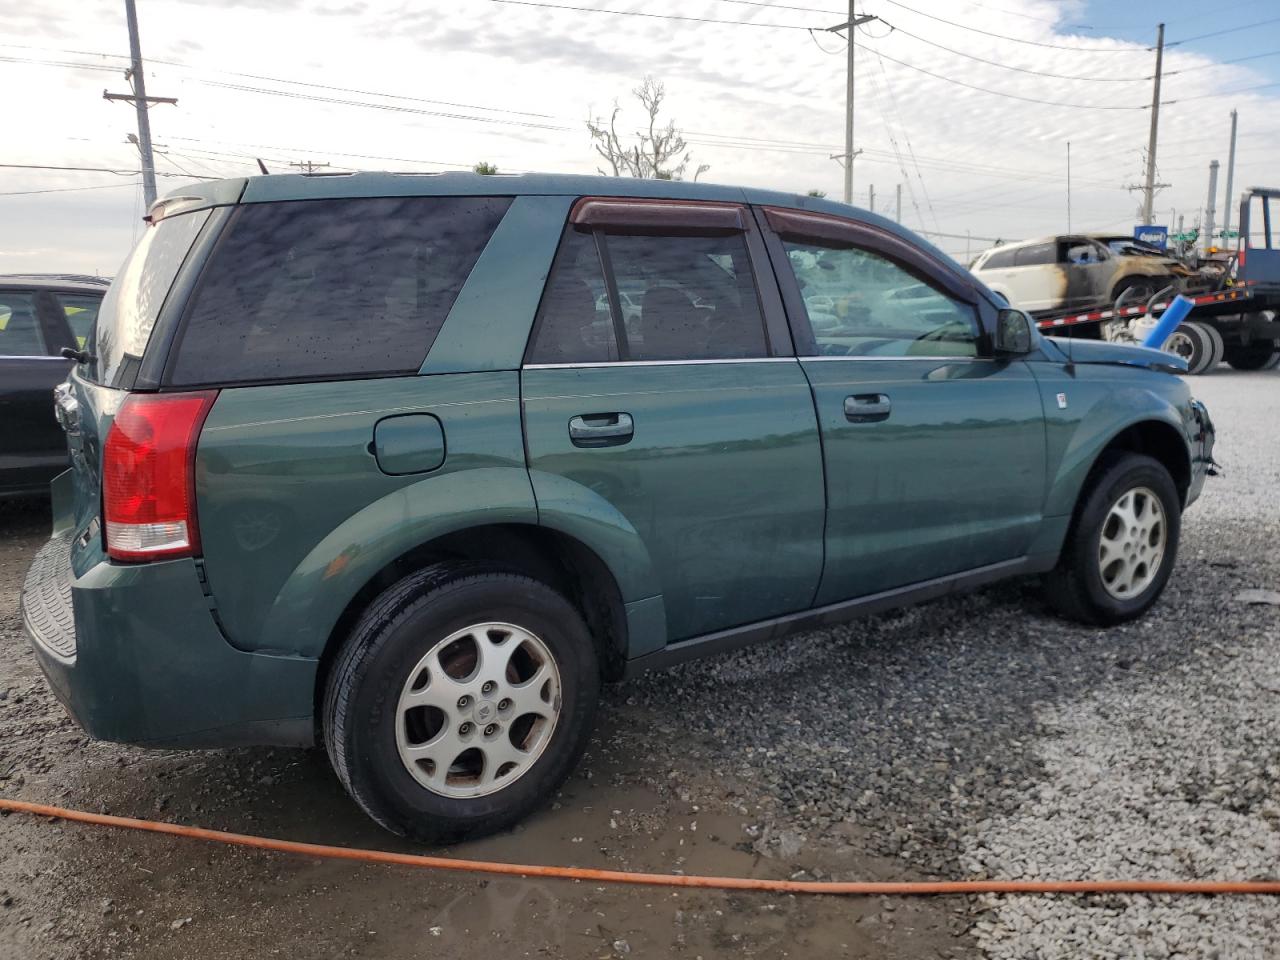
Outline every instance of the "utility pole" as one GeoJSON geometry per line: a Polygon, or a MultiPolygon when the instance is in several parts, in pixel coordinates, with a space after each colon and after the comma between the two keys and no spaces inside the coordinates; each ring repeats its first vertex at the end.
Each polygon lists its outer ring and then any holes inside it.
{"type": "Polygon", "coordinates": [[[1153,200],[1156,187],[1155,180],[1158,126],[1164,38],[1164,23],[1159,23],[1158,30],[1153,99],[1152,103],[1144,194],[1143,217],[1143,225],[1151,225],[1153,221],[1153,200]]]}
{"type": "Polygon", "coordinates": [[[900,224],[902,221],[902,183],[897,183],[896,188],[895,221],[900,224]]]}
{"type": "Polygon", "coordinates": [[[331,165],[326,162],[322,163],[318,163],[311,161],[302,161],[298,162],[291,162],[289,166],[298,168],[300,172],[309,175],[313,174],[319,169],[328,167],[331,165]]]}
{"type": "Polygon", "coordinates": [[[1228,165],[1226,178],[1223,219],[1223,228],[1224,240],[1228,239],[1226,235],[1230,232],[1232,208],[1234,201],[1232,193],[1237,129],[1237,111],[1233,109],[1231,113],[1231,130],[1228,165]]]}
{"type": "Polygon", "coordinates": [[[869,188],[869,209],[873,214],[875,211],[875,188],[872,184],[869,188]]]}
{"type": "Polygon", "coordinates": [[[1216,197],[1216,192],[1219,164],[1218,160],[1211,160],[1209,167],[1209,182],[1205,218],[1205,226],[1202,239],[1205,251],[1213,244],[1216,197]]]}
{"type": "Polygon", "coordinates": [[[853,164],[857,151],[854,150],[854,92],[855,47],[854,36],[856,27],[880,18],[870,15],[855,15],[855,0],[848,0],[848,21],[827,29],[835,34],[844,29],[848,30],[847,43],[846,112],[845,135],[845,150],[841,156],[844,166],[844,182],[843,199],[846,204],[852,204],[853,186],[853,164]]]}
{"type": "Polygon", "coordinates": [[[146,93],[137,19],[134,0],[125,0],[125,4],[131,52],[131,66],[125,73],[125,79],[131,82],[132,94],[111,94],[104,90],[103,98],[110,101],[129,101],[134,104],[137,112],[138,146],[140,152],[142,179],[145,202],[148,209],[155,202],[157,194],[148,110],[151,103],[177,104],[176,98],[164,97],[148,97],[146,93]]]}
{"type": "Polygon", "coordinates": [[[1071,145],[1069,140],[1066,146],[1066,188],[1067,210],[1067,232],[1071,233],[1071,145]]]}

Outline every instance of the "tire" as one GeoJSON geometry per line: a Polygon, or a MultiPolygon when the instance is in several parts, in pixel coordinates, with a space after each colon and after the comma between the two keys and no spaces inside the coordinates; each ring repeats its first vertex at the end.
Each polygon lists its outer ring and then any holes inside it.
{"type": "Polygon", "coordinates": [[[1271,340],[1258,340],[1245,344],[1233,344],[1226,348],[1225,359],[1232,368],[1243,371],[1253,371],[1267,369],[1269,364],[1277,355],[1276,342],[1271,340]]]}
{"type": "Polygon", "coordinates": [[[1158,278],[1142,276],[1126,278],[1119,281],[1113,289],[1110,304],[1118,304],[1123,296],[1125,306],[1132,306],[1145,305],[1161,289],[1168,284],[1160,283],[1158,278]]]}
{"type": "Polygon", "coordinates": [[[1131,621],[1143,615],[1161,595],[1175,564],[1180,530],[1181,503],[1169,471],[1159,462],[1142,454],[1124,453],[1107,457],[1096,466],[1082,495],[1057,566],[1047,577],[1044,590],[1049,604],[1062,616],[1085,624],[1105,626],[1131,621]],[[1152,563],[1154,527],[1146,533],[1146,552],[1141,551],[1142,540],[1126,534],[1112,515],[1127,497],[1139,514],[1138,527],[1141,531],[1143,518],[1157,517],[1161,527],[1158,563],[1152,563]],[[1130,590],[1116,589],[1123,585],[1126,570],[1133,574],[1130,590]],[[1105,558],[1101,551],[1104,537],[1113,544],[1105,558]]]}
{"type": "Polygon", "coordinates": [[[1212,360],[1214,351],[1213,344],[1200,324],[1189,322],[1180,324],[1170,336],[1163,349],[1167,352],[1180,356],[1188,362],[1188,375],[1195,375],[1203,372],[1212,360]]]}
{"type": "Polygon", "coordinates": [[[1273,370],[1280,366],[1280,349],[1278,349],[1262,367],[1263,370],[1273,370]]]}
{"type": "Polygon", "coordinates": [[[442,844],[496,832],[516,823],[553,795],[579,760],[591,731],[600,688],[600,671],[594,644],[580,613],[550,586],[526,576],[467,565],[435,565],[409,575],[373,600],[341,647],[326,681],[321,720],[332,766],[351,797],[374,821],[393,833],[425,844],[442,844]],[[539,668],[546,679],[532,682],[539,668]]]}
{"type": "Polygon", "coordinates": [[[1222,362],[1225,352],[1225,344],[1219,331],[1211,324],[1199,321],[1192,321],[1188,324],[1198,327],[1211,345],[1212,353],[1204,369],[1196,372],[1201,373],[1212,372],[1222,362]]]}

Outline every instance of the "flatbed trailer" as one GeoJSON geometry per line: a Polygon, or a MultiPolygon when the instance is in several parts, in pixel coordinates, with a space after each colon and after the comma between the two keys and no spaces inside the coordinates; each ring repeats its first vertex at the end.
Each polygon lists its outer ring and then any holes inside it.
{"type": "MultiPolygon", "coordinates": [[[[1187,318],[1174,331],[1164,346],[1166,351],[1180,355],[1187,361],[1189,374],[1200,374],[1212,369],[1225,359],[1233,368],[1244,370],[1272,369],[1280,365],[1280,291],[1264,291],[1241,285],[1219,290],[1185,295],[1194,304],[1187,318]]],[[[1145,317],[1156,318],[1171,306],[1176,295],[1162,291],[1149,303],[1083,312],[1057,313],[1035,317],[1041,331],[1050,335],[1080,336],[1092,339],[1125,340],[1133,339],[1134,322],[1145,317]]]]}
{"type": "MultiPolygon", "coordinates": [[[[1163,349],[1186,358],[1191,375],[1207,372],[1224,360],[1239,370],[1273,369],[1280,365],[1280,209],[1272,218],[1272,201],[1280,207],[1280,190],[1254,187],[1244,192],[1240,205],[1240,244],[1219,289],[1188,291],[1182,294],[1192,301],[1192,310],[1166,341],[1163,349]]],[[[1143,325],[1136,321],[1157,317],[1170,307],[1179,291],[1171,287],[1161,291],[1146,303],[1127,305],[1121,301],[1111,308],[1088,311],[1064,311],[1034,315],[1038,327],[1047,334],[1111,340],[1132,340],[1143,325]]]]}

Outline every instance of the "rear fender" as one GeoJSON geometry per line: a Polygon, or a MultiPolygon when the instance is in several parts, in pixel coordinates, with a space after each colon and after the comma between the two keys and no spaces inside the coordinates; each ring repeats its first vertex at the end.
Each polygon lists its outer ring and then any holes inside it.
{"type": "Polygon", "coordinates": [[[335,528],[309,552],[285,581],[258,636],[269,640],[272,648],[307,657],[320,657],[335,625],[356,594],[385,567],[431,540],[473,527],[505,523],[536,524],[537,512],[526,470],[513,467],[486,467],[431,477],[403,487],[371,503],[335,528]]]}

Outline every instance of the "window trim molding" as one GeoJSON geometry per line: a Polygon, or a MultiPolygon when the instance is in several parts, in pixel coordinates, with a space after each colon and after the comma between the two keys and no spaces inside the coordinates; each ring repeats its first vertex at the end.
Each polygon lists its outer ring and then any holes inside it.
{"type": "Polygon", "coordinates": [[[585,196],[575,202],[569,214],[570,225],[623,232],[630,230],[649,232],[685,231],[714,233],[747,231],[749,221],[745,205],[726,201],[677,200],[654,198],[616,198],[585,196]]]}
{"type": "Polygon", "coordinates": [[[884,256],[931,285],[942,288],[949,296],[977,307],[980,298],[971,281],[961,275],[958,270],[892,232],[870,224],[816,212],[765,205],[763,211],[769,227],[778,237],[829,245],[857,247],[884,256]]]}

